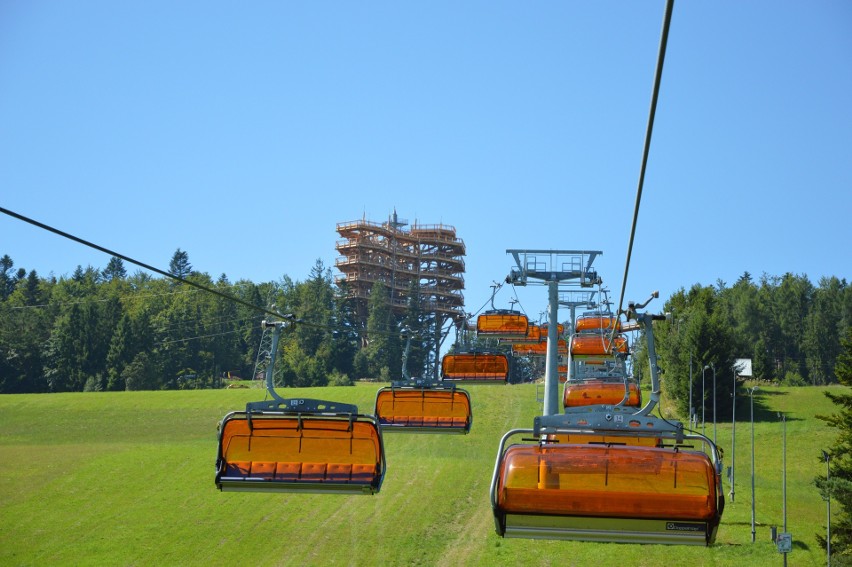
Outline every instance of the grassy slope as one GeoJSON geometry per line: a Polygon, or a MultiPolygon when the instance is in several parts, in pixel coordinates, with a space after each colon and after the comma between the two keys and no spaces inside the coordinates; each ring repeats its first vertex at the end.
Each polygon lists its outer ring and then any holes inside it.
{"type": "MultiPolygon", "coordinates": [[[[0,449],[3,465],[0,469],[0,565],[203,565],[235,563],[254,565],[318,564],[331,565],[475,565],[516,564],[572,566],[606,562],[628,565],[771,565],[781,560],[770,540],[769,525],[782,525],[782,434],[775,411],[787,411],[787,528],[795,537],[791,565],[822,565],[826,559],[814,536],[825,531],[825,506],[811,480],[825,472],[819,450],[828,446],[835,434],[814,416],[834,411],[820,388],[769,388],[755,396],[756,496],[757,542],[751,543],[751,434],[747,400],[739,408],[736,451],[736,502],[728,501],[715,546],[710,548],[502,539],[495,535],[488,493],[499,438],[507,429],[529,426],[538,409],[533,385],[516,386],[469,386],[474,406],[474,428],[469,436],[387,434],[385,438],[388,471],[381,493],[375,496],[295,495],[220,493],[213,484],[217,422],[228,412],[263,397],[262,390],[240,390],[0,396],[0,449]]],[[[352,387],[281,392],[287,396],[313,397],[357,403],[363,412],[371,412],[377,384],[352,387]]],[[[717,438],[730,466],[731,425],[717,426],[717,438]]]]}

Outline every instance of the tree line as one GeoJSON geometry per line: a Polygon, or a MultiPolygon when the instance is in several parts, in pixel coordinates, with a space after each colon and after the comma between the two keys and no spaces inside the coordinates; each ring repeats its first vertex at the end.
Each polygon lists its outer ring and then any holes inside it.
{"type": "Polygon", "coordinates": [[[815,287],[806,276],[787,273],[782,276],[763,275],[757,282],[746,271],[732,287],[719,280],[715,286],[694,285],[689,289],[680,289],[667,300],[663,310],[671,314],[669,320],[655,324],[655,335],[665,393],[683,415],[689,415],[690,374],[692,376],[693,408],[701,408],[703,391],[705,400],[710,400],[709,385],[715,371],[717,408],[721,415],[730,415],[736,359],[752,359],[752,378],[789,386],[838,384],[835,366],[842,349],[841,340],[852,327],[852,289],[844,279],[823,276],[815,287]]]}
{"type": "MultiPolygon", "coordinates": [[[[71,276],[41,278],[36,272],[18,268],[7,254],[0,258],[0,393],[198,388],[218,385],[223,376],[253,377],[263,336],[264,308],[291,315],[295,321],[281,337],[275,383],[282,386],[316,386],[347,384],[360,378],[401,379],[403,354],[408,342],[406,364],[411,376],[428,376],[437,363],[425,337],[434,336],[434,322],[418,303],[419,291],[412,288],[406,316],[397,315],[389,308],[388,289],[379,282],[372,291],[366,322],[357,317],[343,287],[334,282],[330,270],[318,259],[305,282],[284,276],[277,282],[229,281],[224,273],[216,279],[193,269],[187,252],[177,249],[169,263],[169,273],[221,293],[213,294],[169,278],[154,277],[142,270],[129,275],[121,259],[112,257],[104,269],[78,267],[71,276]],[[238,298],[239,304],[221,295],[238,298]],[[401,337],[405,328],[409,342],[401,337]]],[[[677,292],[664,304],[672,319],[654,326],[666,394],[687,415],[690,369],[694,381],[709,377],[709,366],[716,368],[719,411],[728,411],[733,363],[738,358],[752,358],[754,377],[790,385],[837,383],[834,367],[841,349],[840,340],[852,324],[852,289],[837,277],[823,278],[816,287],[803,275],[786,274],[779,277],[765,275],[756,283],[747,272],[732,287],[718,281],[715,286],[695,285],[677,292]]],[[[513,381],[534,371],[534,365],[513,361],[513,381]]],[[[641,339],[636,349],[640,361],[643,349],[641,339]]]]}
{"type": "Polygon", "coordinates": [[[224,377],[250,378],[263,361],[258,356],[263,337],[262,322],[271,306],[294,321],[281,336],[276,367],[276,386],[317,386],[351,384],[353,380],[370,376],[385,380],[400,379],[403,349],[399,328],[410,328],[412,340],[407,365],[414,376],[426,365],[426,348],[419,338],[431,331],[417,304],[409,306],[408,315],[402,318],[389,311],[387,288],[379,284],[374,288],[367,323],[360,322],[351,309],[344,288],[334,284],[330,270],[318,260],[305,281],[295,281],[286,275],[278,282],[255,283],[245,280],[230,282],[224,273],[217,280],[193,269],[187,252],[177,249],[169,264],[169,273],[219,293],[213,294],[170,278],[156,278],[141,270],[129,275],[121,259],[113,257],[104,269],[78,267],[71,276],[45,278],[16,266],[8,254],[0,258],[0,393],[13,393],[177,389],[219,386],[224,377]]]}

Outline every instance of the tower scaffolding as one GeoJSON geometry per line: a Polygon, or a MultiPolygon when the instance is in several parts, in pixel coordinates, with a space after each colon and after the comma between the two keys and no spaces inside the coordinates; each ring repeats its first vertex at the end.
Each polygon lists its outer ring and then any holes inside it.
{"type": "Polygon", "coordinates": [[[407,222],[398,218],[395,210],[386,223],[377,223],[364,219],[337,224],[337,231],[342,238],[336,244],[336,249],[340,255],[334,264],[342,274],[335,278],[337,285],[345,285],[348,298],[354,301],[354,312],[364,328],[366,324],[370,294],[375,282],[382,282],[389,290],[391,310],[397,315],[404,315],[408,308],[411,283],[418,282],[421,307],[424,316],[433,319],[435,334],[430,342],[428,366],[433,376],[437,378],[439,367],[439,350],[450,329],[443,329],[448,321],[458,328],[465,323],[464,300],[465,243],[457,237],[455,227],[443,224],[415,224],[406,230],[407,222]]]}

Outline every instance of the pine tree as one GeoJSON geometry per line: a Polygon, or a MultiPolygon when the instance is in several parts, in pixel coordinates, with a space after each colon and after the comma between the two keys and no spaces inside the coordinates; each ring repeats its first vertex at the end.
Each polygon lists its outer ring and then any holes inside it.
{"type": "Polygon", "coordinates": [[[181,278],[185,278],[192,273],[192,266],[189,261],[188,253],[178,248],[175,252],[169,264],[169,272],[172,274],[181,278]]]}
{"type": "Polygon", "coordinates": [[[5,255],[0,258],[0,301],[5,301],[14,290],[17,280],[12,274],[14,263],[10,256],[5,255]]]}
{"type": "Polygon", "coordinates": [[[117,257],[112,257],[107,266],[102,273],[103,278],[107,281],[120,280],[126,278],[127,274],[126,270],[121,259],[117,257]]]}
{"type": "Polygon", "coordinates": [[[401,351],[397,325],[390,304],[390,296],[388,288],[380,282],[376,282],[371,291],[368,308],[367,334],[368,342],[366,353],[371,377],[391,380],[396,379],[401,379],[401,351]]]}
{"type": "MultiPolygon", "coordinates": [[[[852,565],[852,393],[828,391],[824,393],[839,409],[838,413],[828,416],[816,416],[837,429],[838,435],[833,445],[828,452],[830,460],[830,482],[822,477],[815,478],[815,483],[825,499],[831,497],[834,502],[839,503],[841,511],[832,517],[831,535],[832,565],[852,565]]],[[[844,386],[852,386],[852,328],[841,342],[842,352],[838,357],[834,372],[839,380],[844,386]]],[[[817,538],[825,548],[826,539],[817,533],[817,538]]]]}
{"type": "Polygon", "coordinates": [[[407,312],[403,320],[403,328],[407,329],[410,340],[410,346],[407,358],[407,369],[410,376],[415,377],[424,377],[427,352],[430,337],[426,336],[427,329],[424,320],[419,282],[411,281],[408,292],[407,312]]]}

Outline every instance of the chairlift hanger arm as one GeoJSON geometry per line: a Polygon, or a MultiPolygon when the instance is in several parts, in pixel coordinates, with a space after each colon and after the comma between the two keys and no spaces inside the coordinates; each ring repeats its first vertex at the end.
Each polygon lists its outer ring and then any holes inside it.
{"type": "Polygon", "coordinates": [[[627,320],[638,319],[638,310],[645,309],[650,302],[654,299],[659,298],[659,291],[654,290],[650,296],[644,303],[628,302],[628,310],[621,312],[626,315],[627,320]]]}
{"type": "MultiPolygon", "coordinates": [[[[635,319],[645,332],[651,377],[651,396],[647,403],[637,414],[647,416],[660,401],[661,393],[659,373],[653,329],[653,320],[670,320],[670,314],[654,314],[643,311],[652,300],[659,297],[659,292],[655,290],[644,303],[631,302],[627,310],[619,312],[625,315],[628,321],[635,319]]],[[[612,330],[611,340],[615,338],[616,329],[612,330]]]]}
{"type": "Polygon", "coordinates": [[[357,405],[312,399],[285,399],[275,392],[272,375],[281,331],[289,326],[288,321],[264,321],[264,326],[273,330],[273,345],[266,377],[267,391],[274,399],[247,403],[245,412],[230,412],[220,424],[216,484],[220,490],[254,492],[314,492],[352,494],[376,494],[380,489],[386,469],[383,442],[376,416],[359,414],[357,405]]]}
{"type": "Polygon", "coordinates": [[[274,384],[274,369],[281,332],[291,326],[291,321],[262,320],[262,326],[273,329],[272,344],[269,364],[266,370],[265,383],[267,391],[273,399],[256,402],[248,402],[245,410],[250,413],[260,411],[278,411],[288,413],[311,413],[358,414],[358,405],[330,401],[302,398],[291,399],[282,397],[276,392],[274,384]]]}

